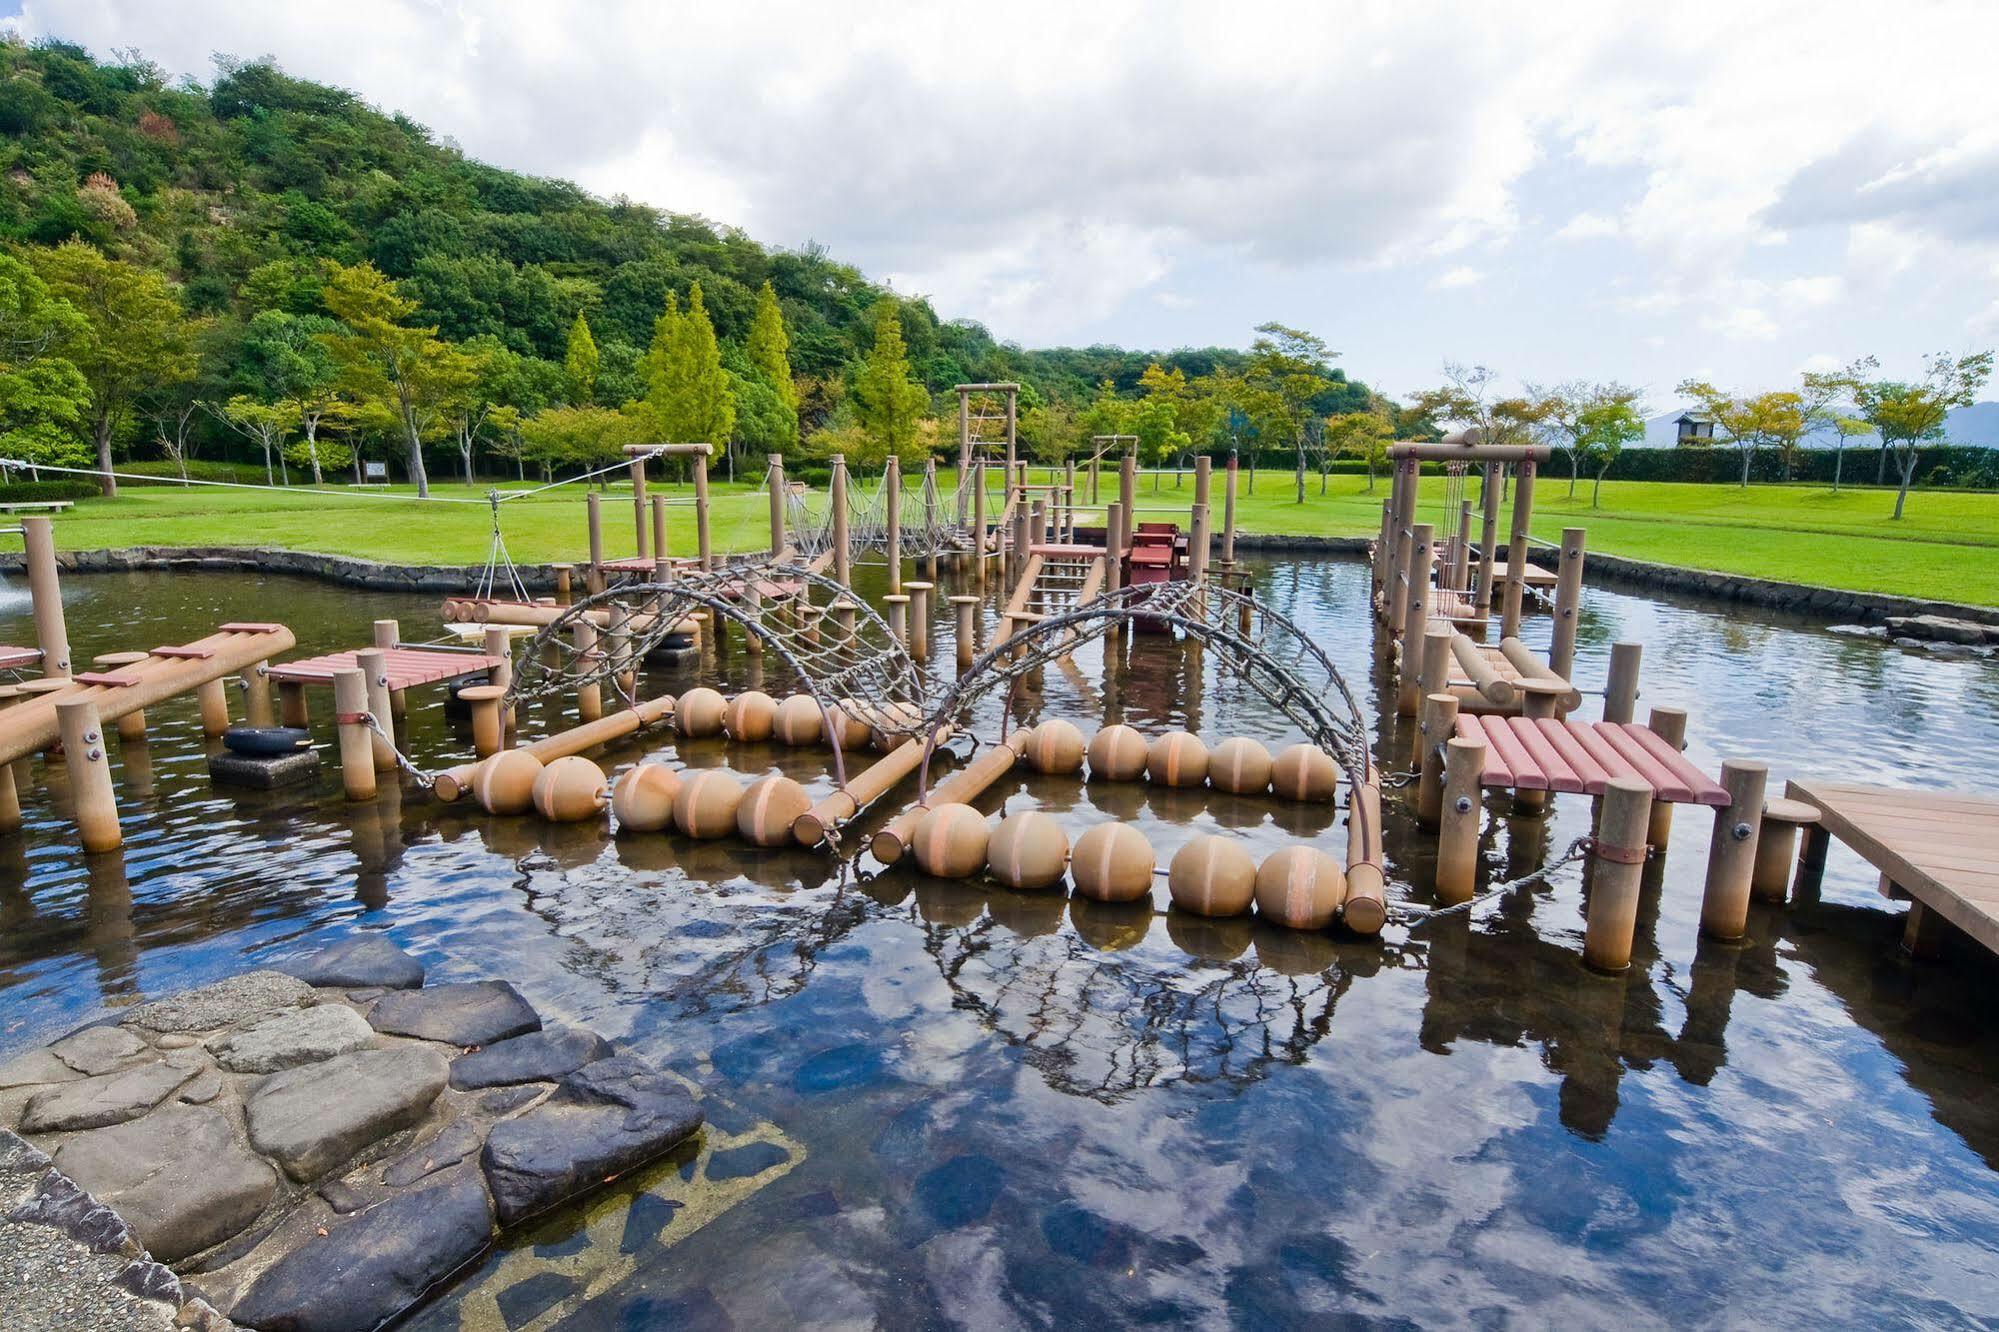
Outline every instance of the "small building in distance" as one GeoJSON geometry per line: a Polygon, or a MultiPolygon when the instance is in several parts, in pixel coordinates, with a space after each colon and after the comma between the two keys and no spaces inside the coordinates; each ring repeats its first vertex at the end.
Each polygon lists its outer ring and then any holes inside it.
{"type": "Polygon", "coordinates": [[[1715,424],[1712,418],[1705,413],[1690,410],[1677,417],[1674,422],[1676,432],[1675,443],[1680,446],[1697,445],[1713,442],[1715,424]]]}

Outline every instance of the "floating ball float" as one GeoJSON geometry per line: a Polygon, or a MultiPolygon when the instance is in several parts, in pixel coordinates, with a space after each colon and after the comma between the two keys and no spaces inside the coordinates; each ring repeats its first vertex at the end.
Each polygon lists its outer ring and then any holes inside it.
{"type": "Polygon", "coordinates": [[[675,705],[675,722],[682,735],[691,738],[705,738],[719,735],[722,731],[728,708],[727,702],[718,691],[707,687],[696,687],[681,695],[675,705]]]}
{"type": "Polygon", "coordinates": [[[1337,916],[1346,897],[1346,878],[1344,868],[1338,859],[1312,846],[1293,845],[1271,853],[1256,872],[1254,891],[1255,904],[1259,915],[1293,929],[1316,930],[1326,928],[1337,916]]]}
{"type": "Polygon", "coordinates": [[[663,831],[671,825],[674,799],[683,783],[679,772],[665,765],[656,763],[640,763],[621,774],[612,787],[611,807],[620,831],[649,832],[663,831]]]}
{"type": "Polygon", "coordinates": [[[1087,756],[1090,776],[1115,781],[1135,780],[1145,773],[1148,753],[1144,737],[1134,728],[1120,723],[1099,729],[1089,742],[1087,756]]]}
{"type": "Polygon", "coordinates": [[[542,817],[552,822],[566,823],[582,821],[596,816],[607,802],[607,779],[601,768],[592,760],[579,756],[567,756],[550,761],[535,777],[531,789],[532,805],[542,817]]]}
{"type": "Polygon", "coordinates": [[[724,769],[707,769],[686,774],[674,801],[673,814],[675,826],[682,832],[697,839],[710,840],[727,836],[735,830],[737,813],[744,796],[744,783],[733,773],[724,769]]]}
{"type": "Polygon", "coordinates": [[[1264,794],[1270,786],[1274,763],[1269,751],[1256,740],[1244,737],[1225,738],[1209,755],[1208,781],[1215,789],[1232,794],[1245,795],[1264,794]]]}
{"type": "Polygon", "coordinates": [[[501,751],[480,763],[473,776],[471,789],[475,799],[488,813],[500,815],[520,815],[533,807],[533,787],[545,766],[533,753],[518,749],[501,751]]]}
{"type": "Polygon", "coordinates": [[[1067,866],[1069,839],[1057,819],[1043,812],[1021,812],[1004,817],[991,833],[986,853],[989,871],[995,879],[1009,887],[1024,890],[1040,890],[1054,886],[1062,880],[1067,866]]]}
{"type": "Polygon", "coordinates": [[[1247,911],[1253,902],[1257,871],[1255,862],[1236,840],[1215,835],[1203,835],[1188,842],[1177,851],[1169,864],[1168,885],[1173,904],[1201,916],[1226,917],[1239,915],[1247,911]]]}
{"type": "Polygon", "coordinates": [[[1035,771],[1046,774],[1072,774],[1082,769],[1085,752],[1085,741],[1079,729],[1070,722],[1060,719],[1048,719],[1037,726],[1030,736],[1025,756],[1029,764],[1035,771]]]}
{"type": "Polygon", "coordinates": [[[791,695],[777,705],[773,721],[773,733],[782,744],[797,747],[815,745],[821,742],[825,733],[824,714],[818,702],[809,695],[791,695]]]}
{"type": "Polygon", "coordinates": [[[925,873],[942,878],[964,878],[976,873],[986,862],[990,833],[984,817],[968,804],[946,803],[933,808],[917,823],[912,843],[917,862],[925,873]]]}
{"type": "Polygon", "coordinates": [[[742,794],[735,815],[737,832],[744,839],[760,847],[772,848],[788,845],[793,841],[791,829],[796,819],[811,807],[811,799],[799,783],[781,774],[771,774],[754,781],[742,794]]]}
{"type": "Polygon", "coordinates": [[[767,694],[756,689],[738,694],[727,702],[724,717],[724,726],[731,739],[745,743],[760,743],[768,741],[772,736],[778,704],[767,694]]]}
{"type": "Polygon", "coordinates": [[[1333,759],[1320,748],[1306,743],[1299,743],[1288,747],[1279,753],[1273,762],[1271,785],[1279,796],[1303,802],[1329,802],[1333,800],[1338,786],[1339,774],[1333,759]]]}
{"type": "Polygon", "coordinates": [[[1204,784],[1208,774],[1210,758],[1207,748],[1197,737],[1185,731],[1173,731],[1160,736],[1152,742],[1147,751],[1145,770],[1148,778],[1153,784],[1179,788],[1194,787],[1204,784]]]}
{"type": "Polygon", "coordinates": [[[1150,895],[1156,860],[1153,849],[1143,835],[1127,824],[1112,821],[1089,828],[1076,840],[1071,857],[1070,871],[1079,893],[1101,902],[1131,902],[1150,895]]]}

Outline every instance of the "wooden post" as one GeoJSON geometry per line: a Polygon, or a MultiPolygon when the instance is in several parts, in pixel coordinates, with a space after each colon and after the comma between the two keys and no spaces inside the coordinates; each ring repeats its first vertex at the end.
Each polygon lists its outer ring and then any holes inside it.
{"type": "Polygon", "coordinates": [[[1949,931],[1949,925],[1941,913],[1912,896],[1906,918],[1902,947],[1911,958],[1927,960],[1941,956],[1944,941],[1949,931]]]}
{"type": "MultiPolygon", "coordinates": [[[[1683,748],[1687,716],[1684,709],[1666,707],[1654,707],[1649,715],[1646,727],[1676,750],[1683,748]]],[[[1670,837],[1673,815],[1673,805],[1660,799],[1652,804],[1647,836],[1648,845],[1660,851],[1666,850],[1670,837]]]]}
{"type": "Polygon", "coordinates": [[[1721,783],[1730,793],[1730,805],[1716,810],[1701,912],[1701,932],[1726,941],[1740,938],[1746,931],[1751,879],[1768,770],[1764,763],[1724,759],[1721,768],[1721,783]]]}
{"type": "Polygon", "coordinates": [[[1554,601],[1554,622],[1548,664],[1556,675],[1569,680],[1573,669],[1578,626],[1586,531],[1579,528],[1564,528],[1558,559],[1558,577],[1554,601]]]}
{"type": "Polygon", "coordinates": [[[1819,900],[1825,864],[1831,840],[1830,832],[1821,822],[1806,826],[1791,892],[1791,899],[1794,905],[1816,904],[1819,900]]]}
{"type": "Polygon", "coordinates": [[[1006,461],[1010,476],[1016,464],[1017,448],[1017,394],[1013,388],[1008,388],[1005,392],[1006,461]]]}
{"type": "Polygon", "coordinates": [[[962,489],[971,470],[971,449],[969,423],[969,390],[961,385],[956,391],[958,400],[959,482],[962,489]]]}
{"type": "Polygon", "coordinates": [[[603,568],[603,543],[601,501],[598,492],[593,490],[586,493],[586,507],[589,561],[586,573],[586,592],[594,595],[605,588],[605,576],[603,568]]]}
{"type": "MultiPolygon", "coordinates": [[[[385,654],[396,647],[400,641],[400,630],[398,621],[391,619],[379,619],[373,622],[372,633],[374,647],[383,650],[385,654]]],[[[390,699],[394,716],[401,718],[407,714],[407,690],[398,689],[391,692],[390,699]]]]}
{"type": "Polygon", "coordinates": [[[1587,902],[1583,962],[1594,970],[1619,973],[1629,967],[1637,917],[1646,847],[1644,837],[1652,802],[1650,785],[1634,777],[1611,777],[1603,795],[1597,822],[1587,902]]]}
{"type": "Polygon", "coordinates": [[[920,663],[928,659],[930,600],[933,584],[921,581],[913,581],[907,584],[911,598],[910,644],[909,648],[912,659],[920,663]]]}
{"type": "MultiPolygon", "coordinates": [[[[599,656],[597,628],[587,617],[577,619],[572,629],[575,656],[579,669],[593,669],[599,656]]],[[[595,721],[603,716],[601,686],[593,681],[579,684],[577,692],[578,717],[581,722],[595,721]]]]}
{"type": "Polygon", "coordinates": [[[911,599],[907,594],[889,593],[882,598],[887,610],[887,621],[892,637],[907,650],[909,642],[908,633],[908,606],[911,599]]]}
{"type": "Polygon", "coordinates": [[[968,595],[954,595],[949,598],[955,610],[955,649],[957,666],[961,673],[972,665],[975,655],[975,609],[979,602],[979,597],[968,595]]]}
{"type": "Polygon", "coordinates": [[[1444,745],[1453,738],[1459,706],[1456,696],[1446,692],[1425,693],[1420,706],[1416,742],[1419,777],[1416,808],[1419,826],[1438,827],[1443,803],[1444,763],[1444,745]]]}
{"type": "Polygon", "coordinates": [[[1434,621],[1425,626],[1418,661],[1417,683],[1423,695],[1449,692],[1449,673],[1456,633],[1449,624],[1434,621]]]}
{"type": "Polygon", "coordinates": [[[924,513],[925,546],[924,577],[933,584],[937,581],[939,570],[937,504],[936,459],[932,457],[926,460],[922,490],[924,513]]]}
{"type": "Polygon", "coordinates": [[[52,519],[46,516],[30,516],[21,519],[26,565],[37,643],[41,653],[40,669],[43,677],[68,678],[71,674],[71,654],[59,582],[59,572],[52,531],[52,519]]]}
{"type": "Polygon", "coordinates": [[[1238,459],[1232,451],[1226,465],[1224,493],[1224,516],[1221,557],[1225,569],[1232,569],[1235,561],[1234,549],[1236,530],[1236,510],[1238,471],[1238,459]]]}
{"type": "Polygon", "coordinates": [[[972,464],[972,517],[974,541],[973,563],[976,587],[983,589],[986,581],[987,545],[985,486],[983,476],[983,461],[972,464]]]}
{"type": "Polygon", "coordinates": [[[786,483],[782,454],[774,453],[769,456],[768,470],[770,547],[772,563],[780,561],[787,546],[786,525],[786,483]]]}
{"type": "Polygon", "coordinates": [[[843,587],[851,587],[851,564],[846,464],[843,454],[833,454],[831,459],[830,494],[834,576],[843,587]]]}
{"type": "Polygon", "coordinates": [[[1405,571],[1398,576],[1406,578],[1406,586],[1400,593],[1402,604],[1401,628],[1402,654],[1398,690],[1398,712],[1404,716],[1415,716],[1420,695],[1417,677],[1423,632],[1428,619],[1428,598],[1433,549],[1433,526],[1418,523],[1410,529],[1408,563],[1405,571]]]}
{"type": "Polygon", "coordinates": [[[365,677],[369,711],[381,728],[381,734],[374,735],[374,751],[376,767],[380,771],[392,771],[396,767],[394,743],[395,723],[386,675],[386,659],[382,649],[376,648],[356,652],[356,664],[365,677]]]}
{"type": "Polygon", "coordinates": [[[1452,738],[1445,744],[1444,780],[1440,812],[1436,894],[1445,905],[1460,903],[1472,897],[1476,884],[1482,804],[1481,780],[1484,766],[1485,742],[1481,739],[1452,738]]]}
{"type": "Polygon", "coordinates": [[[665,496],[655,494],[650,500],[655,582],[670,581],[671,567],[667,528],[667,508],[665,496]]]}
{"type": "MultiPolygon", "coordinates": [[[[1106,508],[1106,573],[1104,582],[1105,596],[1112,596],[1118,593],[1124,585],[1124,515],[1128,512],[1120,502],[1112,501],[1106,508]]],[[[1107,637],[1113,647],[1122,642],[1123,630],[1121,621],[1114,619],[1109,622],[1107,637]]],[[[1107,669],[1112,664],[1107,660],[1107,669]]]]}
{"type": "Polygon", "coordinates": [[[72,699],[55,703],[82,850],[98,853],[119,848],[122,838],[103,731],[96,703],[89,699],[72,699]]]}
{"type": "Polygon", "coordinates": [[[1119,474],[1119,499],[1126,521],[1125,532],[1128,546],[1130,533],[1135,530],[1136,494],[1136,477],[1137,461],[1135,453],[1127,452],[1120,461],[1119,474]]]}
{"type": "MultiPolygon", "coordinates": [[[[499,663],[489,671],[487,682],[505,689],[511,684],[512,672],[512,635],[505,626],[489,626],[483,635],[483,650],[487,656],[499,659],[499,663]]],[[[513,709],[509,706],[502,718],[503,726],[512,728],[516,720],[513,709]]]]}
{"type": "Polygon", "coordinates": [[[1513,507],[1502,615],[1502,638],[1518,637],[1522,613],[1522,606],[1536,464],[1531,458],[1524,458],[1516,464],[1513,507]]]}
{"type": "Polygon", "coordinates": [[[377,795],[377,781],[374,757],[374,736],[364,720],[369,711],[366,675],[356,667],[336,671],[333,678],[334,700],[341,771],[346,798],[351,801],[371,800],[377,795]]]}
{"type": "Polygon", "coordinates": [[[902,561],[900,516],[901,474],[899,458],[892,454],[886,460],[884,485],[885,495],[886,550],[889,591],[893,593],[902,591],[902,561]]]}
{"type": "Polygon", "coordinates": [[[1634,720],[1643,644],[1635,642],[1620,642],[1612,645],[1603,714],[1604,722],[1628,723],[1634,720]]]}
{"type": "Polygon", "coordinates": [[[469,686],[460,691],[460,695],[470,706],[475,754],[482,759],[498,752],[505,747],[505,726],[500,701],[505,689],[490,684],[469,686]]]}
{"type": "Polygon", "coordinates": [[[550,566],[555,582],[555,598],[560,605],[568,605],[572,598],[572,581],[573,565],[566,563],[557,563],[550,566]]]}
{"type": "Polygon", "coordinates": [[[274,713],[266,672],[267,662],[258,662],[244,668],[239,676],[245,693],[246,724],[252,727],[270,727],[274,725],[274,713]]]}
{"type": "Polygon", "coordinates": [[[196,691],[202,730],[204,734],[212,737],[221,735],[228,730],[230,724],[226,685],[222,679],[214,679],[202,683],[196,691]]]}
{"type": "Polygon", "coordinates": [[[629,466],[631,479],[635,529],[636,555],[642,559],[648,554],[647,507],[644,455],[632,457],[629,466]]]}
{"type": "MultiPolygon", "coordinates": [[[[631,614],[629,607],[621,603],[614,603],[610,609],[605,633],[603,637],[607,658],[613,669],[614,684],[621,695],[628,698],[633,695],[636,683],[635,664],[632,659],[631,614]]],[[[722,642],[721,619],[717,616],[715,638],[718,645],[722,642]]]]}
{"type": "Polygon", "coordinates": [[[302,681],[284,680],[278,684],[278,719],[281,726],[295,728],[305,728],[310,724],[305,685],[302,681]]]}
{"type": "Polygon", "coordinates": [[[706,452],[698,452],[691,455],[695,495],[698,555],[701,569],[707,571],[714,569],[714,556],[712,546],[707,460],[706,452]]]}
{"type": "Polygon", "coordinates": [[[1479,567],[1477,582],[1477,608],[1482,615],[1490,614],[1493,600],[1493,580],[1496,558],[1496,547],[1504,465],[1496,461],[1485,464],[1481,497],[1482,516],[1479,567]]]}

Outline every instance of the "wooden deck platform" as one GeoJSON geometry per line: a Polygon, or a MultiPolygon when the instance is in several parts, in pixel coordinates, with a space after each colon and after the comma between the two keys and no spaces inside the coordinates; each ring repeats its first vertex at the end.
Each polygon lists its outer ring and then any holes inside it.
{"type": "Polygon", "coordinates": [[[1787,795],[1818,808],[1822,821],[1812,832],[1841,841],[1883,873],[1885,883],[1914,899],[1906,941],[1917,954],[1933,951],[1936,940],[1931,913],[1957,927],[1989,950],[1999,952],[1999,796],[1963,792],[1923,791],[1801,778],[1787,783],[1787,795]]]}
{"type": "MultiPolygon", "coordinates": [[[[483,675],[502,663],[501,658],[478,653],[407,648],[383,649],[389,689],[399,690],[437,683],[472,675],[483,675]]],[[[268,668],[268,678],[280,683],[330,686],[337,671],[358,668],[357,651],[342,651],[279,664],[268,668]]]]}
{"type": "Polygon", "coordinates": [[[0,670],[16,670],[34,666],[40,662],[42,654],[39,649],[9,645],[0,645],[0,670]]]}
{"type": "MultiPolygon", "coordinates": [[[[1522,581],[1529,588],[1553,590],[1558,582],[1558,574],[1553,570],[1529,563],[1524,568],[1522,581]]],[[[1496,561],[1493,570],[1493,579],[1496,586],[1505,582],[1508,576],[1509,566],[1506,561],[1496,561]]]]}
{"type": "Polygon", "coordinates": [[[1485,741],[1486,749],[1482,786],[1602,795],[1612,777],[1631,777],[1648,783],[1659,801],[1724,807],[1730,803],[1727,790],[1695,767],[1670,743],[1642,725],[1459,713],[1455,734],[1485,741]]]}

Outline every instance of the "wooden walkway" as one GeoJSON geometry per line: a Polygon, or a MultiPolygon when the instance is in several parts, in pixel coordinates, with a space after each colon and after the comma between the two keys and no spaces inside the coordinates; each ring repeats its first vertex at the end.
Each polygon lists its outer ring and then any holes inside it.
{"type": "Polygon", "coordinates": [[[39,649],[9,645],[0,645],[0,670],[15,670],[33,666],[39,663],[42,655],[39,649]]]}
{"type": "Polygon", "coordinates": [[[1885,882],[1914,899],[1907,939],[1913,952],[1932,952],[1936,941],[1932,913],[1955,926],[1988,949],[1999,953],[1999,797],[1963,792],[1923,791],[1809,779],[1789,781],[1786,794],[1821,811],[1820,836],[1837,838],[1882,872],[1885,882]]]}
{"type": "MultiPolygon", "coordinates": [[[[384,663],[389,689],[400,690],[488,672],[503,662],[501,658],[478,653],[408,648],[384,648],[384,663]]],[[[267,677],[282,684],[331,686],[337,672],[358,667],[357,652],[348,650],[270,666],[267,677]]]]}
{"type": "Polygon", "coordinates": [[[1482,786],[1602,795],[1612,777],[1631,777],[1648,783],[1659,801],[1726,807],[1729,803],[1728,790],[1693,766],[1671,743],[1642,725],[1459,713],[1456,725],[1457,736],[1484,740],[1486,747],[1482,786]]]}

